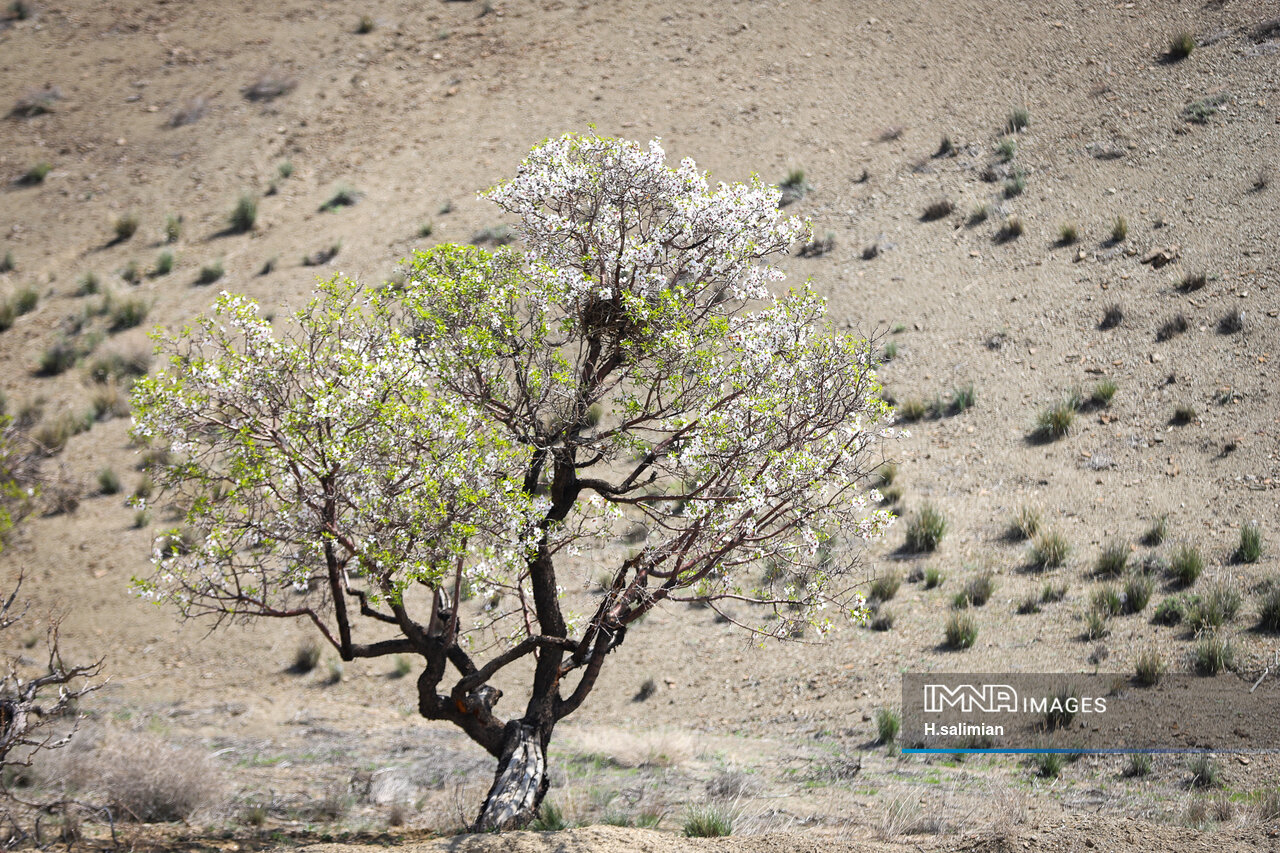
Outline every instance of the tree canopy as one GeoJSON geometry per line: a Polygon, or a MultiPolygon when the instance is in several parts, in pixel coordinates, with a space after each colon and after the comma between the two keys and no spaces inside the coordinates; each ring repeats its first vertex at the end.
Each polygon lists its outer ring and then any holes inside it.
{"type": "Polygon", "coordinates": [[[828,326],[824,302],[807,285],[775,296],[782,273],[766,261],[785,252],[808,228],[778,211],[778,190],[759,181],[711,186],[690,160],[668,167],[662,146],[571,134],[536,146],[512,179],[482,194],[517,219],[521,250],[442,245],[409,259],[403,287],[368,290],[340,278],[323,285],[310,305],[277,330],[248,299],[223,293],[210,316],[161,344],[171,353],[168,367],[137,386],[135,436],[173,450],[160,475],[196,535],[159,539],[155,575],[136,581],[141,591],[192,616],[308,618],[345,659],[407,653],[422,656],[418,708],[426,718],[451,720],[500,760],[478,827],[520,826],[534,814],[546,788],[545,749],[555,723],[582,705],[609,654],[642,615],[664,601],[704,601],[747,629],[781,638],[829,630],[835,613],[859,620],[867,614],[854,571],[859,541],[878,537],[892,519],[868,483],[891,412],[879,396],[872,345],[828,326]],[[607,561],[605,592],[582,619],[569,612],[564,582],[584,554],[607,561]],[[499,719],[494,675],[528,656],[534,660],[525,706],[499,719]],[[444,693],[448,667],[458,678],[444,693]]]}

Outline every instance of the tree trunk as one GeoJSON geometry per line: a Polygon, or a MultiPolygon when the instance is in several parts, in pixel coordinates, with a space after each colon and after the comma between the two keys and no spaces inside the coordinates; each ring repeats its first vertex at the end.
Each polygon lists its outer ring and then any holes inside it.
{"type": "Polygon", "coordinates": [[[546,737],[536,728],[518,720],[512,720],[507,726],[504,746],[493,783],[473,828],[475,832],[503,831],[521,828],[534,819],[548,786],[545,750],[546,737]]]}

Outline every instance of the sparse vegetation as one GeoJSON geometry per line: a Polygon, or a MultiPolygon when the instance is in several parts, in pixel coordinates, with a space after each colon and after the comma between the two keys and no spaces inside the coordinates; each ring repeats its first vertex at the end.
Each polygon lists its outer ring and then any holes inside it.
{"type": "Polygon", "coordinates": [[[1202,271],[1196,272],[1189,272],[1183,276],[1178,285],[1178,290],[1184,293],[1188,293],[1197,291],[1205,287],[1208,281],[1208,277],[1206,273],[1202,271]]]}
{"type": "Polygon", "coordinates": [[[1124,600],[1125,612],[1133,614],[1139,613],[1145,610],[1150,601],[1154,588],[1154,580],[1144,575],[1136,573],[1126,579],[1124,587],[1124,600]]]}
{"type": "Polygon", "coordinates": [[[1007,217],[997,235],[997,241],[1002,242],[1007,242],[1022,236],[1025,230],[1025,226],[1022,219],[1015,214],[1007,217]]]}
{"type": "Polygon", "coordinates": [[[167,216],[163,234],[165,242],[171,244],[178,242],[181,236],[183,220],[181,216],[171,215],[167,216]]]}
{"type": "Polygon", "coordinates": [[[1174,551],[1170,561],[1170,572],[1176,582],[1183,587],[1192,586],[1200,576],[1204,568],[1204,561],[1199,549],[1189,543],[1181,543],[1174,551]]]}
{"type": "Polygon", "coordinates": [[[282,71],[276,70],[266,70],[261,73],[242,89],[243,96],[248,100],[265,102],[270,101],[289,93],[297,86],[297,79],[282,71]]]}
{"type": "Polygon", "coordinates": [[[169,251],[163,251],[158,255],[152,275],[157,277],[167,275],[172,272],[175,260],[173,253],[169,251]]]}
{"type": "Polygon", "coordinates": [[[290,670],[296,674],[305,674],[314,670],[319,663],[322,651],[319,645],[311,640],[298,646],[290,670]]]}
{"type": "Polygon", "coordinates": [[[119,301],[111,301],[109,329],[112,333],[117,332],[138,326],[145,320],[150,308],[147,302],[140,298],[130,298],[119,301]]]}
{"type": "Polygon", "coordinates": [[[991,209],[989,204],[983,203],[974,207],[968,218],[967,223],[971,227],[986,221],[990,217],[991,209]]]}
{"type": "Polygon", "coordinates": [[[337,210],[341,208],[355,205],[359,199],[359,195],[356,190],[345,184],[340,184],[333,192],[327,201],[320,206],[319,211],[326,212],[337,210]]]}
{"type": "Polygon", "coordinates": [[[359,19],[356,29],[356,34],[367,34],[371,32],[375,29],[375,22],[373,17],[369,15],[362,15],[359,19]]]}
{"type": "Polygon", "coordinates": [[[214,283],[223,277],[225,271],[221,260],[217,260],[202,267],[195,282],[199,285],[209,285],[214,283]]]}
{"type": "Polygon", "coordinates": [[[1237,546],[1233,554],[1233,559],[1239,563],[1256,563],[1263,553],[1263,538],[1261,526],[1257,521],[1250,521],[1241,526],[1237,546]]]}
{"type": "Polygon", "coordinates": [[[117,218],[113,224],[113,230],[115,237],[114,242],[118,243],[127,241],[134,236],[138,229],[139,225],[139,220],[136,214],[128,213],[117,218]]]}
{"type": "Polygon", "coordinates": [[[100,471],[97,478],[98,485],[100,494],[111,495],[117,494],[121,491],[123,487],[119,477],[112,469],[107,468],[100,471]]]}
{"type": "Polygon", "coordinates": [[[955,204],[948,199],[941,199],[933,202],[926,206],[921,216],[922,221],[933,221],[942,219],[948,216],[955,210],[955,204]]]}
{"type": "Polygon", "coordinates": [[[1164,625],[1177,625],[1183,621],[1185,614],[1185,603],[1181,597],[1171,596],[1166,598],[1156,607],[1152,617],[1154,623],[1164,625]]]}
{"type": "Polygon", "coordinates": [[[1095,564],[1095,571],[1099,576],[1113,578],[1121,576],[1125,571],[1128,565],[1129,549],[1125,543],[1117,541],[1106,544],[1095,564]]]}
{"type": "Polygon", "coordinates": [[[1259,595],[1259,627],[1263,630],[1275,633],[1280,631],[1280,579],[1271,578],[1263,587],[1259,595]]]}
{"type": "Polygon", "coordinates": [[[1143,536],[1142,540],[1143,544],[1153,547],[1161,545],[1167,540],[1169,532],[1169,518],[1167,514],[1161,514],[1154,519],[1143,536]]]}
{"type": "Polygon", "coordinates": [[[949,614],[946,622],[944,632],[946,646],[954,650],[966,649],[972,647],[976,640],[978,633],[978,628],[976,620],[969,611],[954,611],[949,614]]]}
{"type": "Polygon", "coordinates": [[[1231,641],[1214,632],[1202,637],[1191,650],[1191,664],[1196,673],[1205,676],[1213,676],[1233,668],[1235,664],[1235,649],[1231,641]]]}
{"type": "Polygon", "coordinates": [[[1028,615],[1037,614],[1042,611],[1042,603],[1040,597],[1034,593],[1030,593],[1023,598],[1019,603],[1016,612],[1022,615],[1028,615]]]}
{"type": "Polygon", "coordinates": [[[895,622],[895,615],[892,610],[886,607],[877,607],[870,621],[870,626],[873,631],[883,632],[891,630],[895,622]]]}
{"type": "Polygon", "coordinates": [[[1085,638],[1090,641],[1103,638],[1110,632],[1109,623],[1110,614],[1106,610],[1095,607],[1091,607],[1087,612],[1085,618],[1085,638]]]}
{"type": "Polygon", "coordinates": [[[689,807],[683,826],[683,835],[687,837],[702,838],[726,837],[732,835],[734,824],[734,815],[727,809],[715,805],[708,804],[689,807]]]}
{"type": "Polygon", "coordinates": [[[936,567],[929,567],[924,570],[923,577],[925,589],[933,589],[941,586],[945,578],[941,571],[936,567]]]}
{"type": "Polygon", "coordinates": [[[1185,622],[1192,631],[1198,632],[1222,627],[1235,619],[1241,605],[1241,596],[1239,591],[1227,581],[1221,580],[1211,584],[1204,593],[1192,596],[1186,601],[1185,622]]]}
{"type": "Polygon", "coordinates": [[[994,592],[996,584],[993,573],[989,571],[985,571],[967,581],[958,597],[962,597],[966,607],[970,605],[977,607],[985,605],[990,599],[994,592]]]}
{"type": "Polygon", "coordinates": [[[1037,534],[1041,526],[1041,513],[1038,508],[1030,505],[1022,505],[1014,515],[1010,523],[1008,536],[1013,540],[1029,540],[1037,534]]]}
{"type": "Polygon", "coordinates": [[[22,176],[18,178],[17,183],[26,186],[34,186],[43,183],[45,179],[52,169],[52,164],[42,161],[34,165],[25,172],[22,176]]]}
{"type": "Polygon", "coordinates": [[[19,316],[27,314],[35,310],[39,302],[40,297],[39,292],[33,287],[27,286],[19,289],[15,294],[14,299],[14,307],[15,313],[19,316]]]}
{"type": "Polygon", "coordinates": [[[1138,684],[1145,686],[1154,686],[1158,684],[1165,671],[1165,665],[1163,659],[1155,649],[1149,648],[1140,653],[1135,664],[1135,678],[1138,684]]]}
{"type": "Polygon", "coordinates": [[[1090,601],[1091,609],[1101,612],[1109,617],[1120,615],[1123,611],[1124,604],[1121,594],[1113,585],[1105,584],[1096,589],[1092,595],[1090,601]]]}
{"type": "Polygon", "coordinates": [[[1180,31],[1171,38],[1167,56],[1173,61],[1180,61],[1190,56],[1196,47],[1196,39],[1193,33],[1186,31],[1180,31]]]}
{"type": "Polygon", "coordinates": [[[1069,544],[1063,535],[1054,531],[1043,531],[1034,538],[1030,552],[1030,562],[1032,566],[1041,570],[1056,568],[1062,566],[1070,552],[1069,544]]]}
{"type": "Polygon", "coordinates": [[[1064,400],[1042,411],[1037,418],[1035,433],[1038,437],[1047,440],[1053,440],[1069,435],[1079,407],[1070,400],[1064,400]]]}
{"type": "Polygon", "coordinates": [[[246,233],[252,230],[256,222],[257,212],[257,200],[251,195],[247,193],[241,195],[228,218],[229,228],[234,233],[246,233]]]}
{"type": "Polygon", "coordinates": [[[1180,403],[1175,408],[1174,413],[1170,420],[1171,423],[1175,425],[1184,426],[1195,422],[1198,416],[1197,410],[1192,405],[1185,403],[1180,403]]]}
{"type": "Polygon", "coordinates": [[[1164,322],[1157,331],[1156,340],[1159,342],[1164,342],[1186,332],[1189,327],[1189,323],[1186,317],[1182,313],[1178,313],[1164,322]]]}
{"type": "Polygon", "coordinates": [[[1029,127],[1030,122],[1030,118],[1028,109],[1024,107],[1017,107],[1012,110],[1009,115],[1006,124],[1006,131],[1010,133],[1017,133],[1029,127]]]}
{"type": "Polygon", "coordinates": [[[804,198],[812,187],[806,180],[804,169],[792,169],[779,185],[781,195],[779,203],[779,207],[785,207],[804,198]]]}
{"type": "Polygon", "coordinates": [[[1118,303],[1112,303],[1104,310],[1104,314],[1099,324],[1099,328],[1103,330],[1108,330],[1119,326],[1123,321],[1123,311],[1121,307],[1118,303]]]}
{"type": "Polygon", "coordinates": [[[1219,112],[1223,104],[1230,98],[1225,92],[1199,99],[1187,104],[1182,113],[1184,119],[1189,122],[1199,124],[1207,124],[1211,118],[1219,112]]]}
{"type": "Polygon", "coordinates": [[[1142,752],[1136,752],[1129,755],[1126,766],[1124,770],[1124,775],[1128,777],[1139,778],[1146,777],[1150,773],[1152,766],[1152,759],[1150,753],[1142,752]]]}
{"type": "Polygon", "coordinates": [[[0,256],[0,274],[6,274],[14,271],[17,269],[14,253],[10,250],[5,252],[3,256],[0,256]]]}
{"type": "Polygon", "coordinates": [[[1228,311],[1220,317],[1217,326],[1218,333],[1226,335],[1237,334],[1245,330],[1245,314],[1243,310],[1239,309],[1233,309],[1228,311]]]}
{"type": "Polygon", "coordinates": [[[923,419],[927,413],[927,406],[924,401],[918,398],[910,398],[901,402],[896,408],[897,415],[902,421],[909,422],[914,422],[923,419]]]}
{"type": "Polygon", "coordinates": [[[1200,753],[1188,760],[1187,768],[1191,775],[1191,787],[1204,788],[1219,787],[1221,783],[1220,776],[1220,770],[1216,761],[1213,756],[1207,753],[1200,753]]]}
{"type": "Polygon", "coordinates": [[[1013,198],[1019,196],[1025,191],[1027,183],[1025,170],[1019,169],[1015,169],[1004,185],[1003,193],[1006,198],[1013,198]]]}
{"type": "Polygon", "coordinates": [[[947,530],[947,522],[944,514],[933,505],[926,503],[916,512],[908,522],[905,546],[908,552],[931,552],[937,549],[947,530]]]}
{"type": "Polygon", "coordinates": [[[1077,226],[1073,223],[1068,223],[1060,226],[1058,234],[1058,241],[1059,245],[1066,246],[1075,244],[1079,238],[1079,232],[1077,226]]]}
{"type": "Polygon", "coordinates": [[[1118,244],[1127,239],[1129,231],[1127,220],[1123,215],[1118,215],[1113,223],[1111,233],[1111,241],[1118,244]]]}
{"type": "Polygon", "coordinates": [[[1017,140],[1013,137],[1009,136],[1001,139],[997,145],[997,153],[1002,161],[1007,163],[1013,160],[1017,152],[1017,140]]]}
{"type": "Polygon", "coordinates": [[[877,743],[882,745],[892,743],[899,733],[901,721],[900,715],[896,710],[889,708],[881,708],[876,711],[875,719],[877,734],[877,743]]]}
{"type": "Polygon", "coordinates": [[[871,582],[868,599],[875,601],[886,602],[894,598],[901,585],[901,577],[896,570],[891,570],[875,577],[871,582]]]}
{"type": "Polygon", "coordinates": [[[963,413],[973,407],[976,398],[974,386],[970,383],[953,389],[948,410],[957,414],[963,413]]]}
{"type": "Polygon", "coordinates": [[[1061,753],[1051,752],[1037,754],[1032,760],[1037,773],[1040,777],[1049,779],[1058,778],[1065,766],[1065,756],[1061,753]]]}
{"type": "Polygon", "coordinates": [[[1109,406],[1118,388],[1117,384],[1112,380],[1107,379],[1096,383],[1090,395],[1090,403],[1095,406],[1101,408],[1109,406]]]}

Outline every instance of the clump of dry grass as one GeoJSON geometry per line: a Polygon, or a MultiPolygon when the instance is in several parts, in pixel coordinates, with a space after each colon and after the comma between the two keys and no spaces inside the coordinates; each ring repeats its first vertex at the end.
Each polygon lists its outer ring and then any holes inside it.
{"type": "Polygon", "coordinates": [[[83,732],[66,748],[49,754],[48,765],[41,771],[48,779],[87,799],[101,798],[109,804],[117,820],[152,823],[189,820],[193,815],[221,804],[225,786],[216,763],[203,751],[176,745],[154,733],[105,731],[83,732]]]}

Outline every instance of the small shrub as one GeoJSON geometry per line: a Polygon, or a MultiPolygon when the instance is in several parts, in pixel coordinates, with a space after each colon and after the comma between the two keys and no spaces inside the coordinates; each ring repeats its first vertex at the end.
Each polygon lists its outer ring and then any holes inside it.
{"type": "Polygon", "coordinates": [[[54,104],[63,97],[58,87],[46,87],[42,89],[28,91],[16,101],[9,114],[13,118],[32,118],[53,112],[54,104]]]}
{"type": "Polygon", "coordinates": [[[1025,172],[1020,169],[1016,169],[1004,186],[1003,193],[1006,198],[1013,198],[1022,194],[1025,190],[1027,184],[1025,172]]]}
{"type": "Polygon", "coordinates": [[[1178,285],[1178,289],[1182,292],[1187,293],[1197,291],[1203,288],[1207,284],[1208,278],[1207,273],[1202,272],[1189,272],[1181,279],[1178,285]]]}
{"type": "Polygon", "coordinates": [[[1138,683],[1143,686],[1154,686],[1158,684],[1165,671],[1165,665],[1159,653],[1153,649],[1148,648],[1140,653],[1135,664],[1135,677],[1138,683]]]}
{"type": "Polygon", "coordinates": [[[20,316],[30,313],[37,307],[40,298],[39,293],[34,287],[27,286],[20,289],[16,292],[13,303],[16,314],[20,316]]]}
{"type": "Polygon", "coordinates": [[[1167,341],[1187,331],[1189,327],[1189,323],[1185,315],[1178,313],[1161,324],[1157,331],[1156,340],[1159,342],[1167,341]]]}
{"type": "Polygon", "coordinates": [[[181,216],[169,215],[166,219],[164,231],[164,238],[165,242],[170,244],[178,242],[181,236],[183,220],[181,216]]]}
{"type": "Polygon", "coordinates": [[[1185,618],[1188,625],[1195,632],[1219,628],[1235,619],[1241,605],[1241,595],[1235,587],[1222,580],[1210,585],[1203,594],[1192,596],[1187,603],[1185,618]]]}
{"type": "Polygon", "coordinates": [[[1017,142],[1015,138],[1011,137],[1005,137],[998,142],[997,147],[997,153],[1001,160],[1006,163],[1012,161],[1016,155],[1017,151],[1017,142]]]}
{"type": "Polygon", "coordinates": [[[944,514],[931,504],[926,503],[916,512],[908,523],[905,546],[908,552],[931,552],[937,549],[946,532],[947,524],[944,514]]]}
{"type": "Polygon", "coordinates": [[[6,251],[4,255],[0,259],[0,274],[10,273],[16,270],[16,262],[12,251],[6,251]]]}
{"type": "Polygon", "coordinates": [[[1203,557],[1195,546],[1188,543],[1182,543],[1175,550],[1170,560],[1170,571],[1173,577],[1181,586],[1185,587],[1194,584],[1203,571],[1204,567],[1203,557]]]}
{"type": "Polygon", "coordinates": [[[270,70],[263,72],[243,88],[242,92],[245,98],[252,101],[269,101],[293,91],[297,84],[296,79],[280,71],[270,70]]]}
{"type": "Polygon", "coordinates": [[[1235,652],[1234,647],[1230,640],[1219,637],[1215,632],[1204,637],[1196,643],[1191,653],[1192,666],[1197,673],[1203,676],[1212,676],[1231,669],[1235,663],[1235,652]]]}
{"type": "Polygon", "coordinates": [[[60,337],[41,354],[37,368],[37,374],[45,377],[58,375],[73,367],[84,354],[83,345],[78,341],[64,337],[60,337]]]}
{"type": "Polygon", "coordinates": [[[20,185],[32,186],[41,184],[45,179],[53,167],[47,162],[39,162],[26,171],[17,181],[20,185]]]}
{"type": "Polygon", "coordinates": [[[1112,380],[1107,379],[1096,383],[1090,395],[1090,403],[1097,407],[1105,407],[1110,405],[1118,388],[1117,384],[1112,380]]]}
{"type": "Polygon", "coordinates": [[[1077,226],[1071,222],[1063,225],[1059,228],[1058,239],[1059,245],[1066,246],[1075,244],[1079,238],[1079,232],[1077,226]]]}
{"type": "Polygon", "coordinates": [[[299,646],[296,651],[290,671],[296,674],[305,674],[314,670],[320,661],[322,651],[319,645],[311,640],[299,646]]]}
{"type": "Polygon", "coordinates": [[[197,284],[206,286],[214,283],[223,277],[225,271],[221,260],[218,260],[202,266],[196,280],[197,284]]]}
{"type": "Polygon", "coordinates": [[[339,659],[333,659],[328,662],[327,671],[327,675],[325,681],[326,685],[335,685],[341,683],[344,678],[344,663],[339,659]]]}
{"type": "Polygon", "coordinates": [[[168,123],[170,127],[175,128],[187,126],[198,122],[204,115],[208,108],[208,98],[203,95],[196,95],[187,99],[171,116],[168,123]]]}
{"type": "Polygon", "coordinates": [[[1028,127],[1030,122],[1029,111],[1024,107],[1017,107],[1010,112],[1006,124],[1006,128],[1007,132],[1012,133],[1020,132],[1028,127]]]}
{"type": "Polygon", "coordinates": [[[412,665],[409,659],[404,656],[396,656],[394,660],[393,678],[402,678],[410,674],[412,670],[412,665]]]}
{"type": "Polygon", "coordinates": [[[157,258],[155,266],[151,274],[156,277],[167,275],[172,272],[175,260],[173,253],[169,251],[162,251],[157,258]]]}
{"type": "Polygon", "coordinates": [[[1155,609],[1152,619],[1154,623],[1165,625],[1176,625],[1182,622],[1185,616],[1185,603],[1181,597],[1172,596],[1163,600],[1155,609]]]}
{"type": "Polygon", "coordinates": [[[1010,215],[1006,219],[997,235],[997,241],[1002,242],[1007,242],[1016,239],[1024,234],[1025,230],[1025,226],[1022,219],[1016,215],[1010,215]]]}
{"type": "Polygon", "coordinates": [[[107,495],[111,495],[118,494],[122,489],[122,484],[117,474],[111,468],[106,468],[99,472],[97,480],[100,493],[107,495]]]}
{"type": "Polygon", "coordinates": [[[1203,788],[1218,787],[1221,783],[1220,770],[1216,761],[1212,756],[1206,753],[1201,753],[1189,759],[1187,767],[1192,776],[1191,787],[1203,788]]]}
{"type": "Polygon", "coordinates": [[[1150,526],[1144,534],[1142,540],[1143,544],[1154,547],[1163,544],[1168,537],[1169,529],[1169,520],[1167,514],[1162,514],[1154,519],[1150,526]]]}
{"type": "Polygon", "coordinates": [[[950,613],[947,619],[944,630],[946,646],[954,650],[960,650],[972,647],[976,640],[978,633],[977,623],[973,616],[967,611],[959,611],[950,613]]]}
{"type": "Polygon", "coordinates": [[[1119,591],[1113,585],[1104,585],[1095,590],[1091,598],[1091,609],[1100,611],[1109,617],[1119,615],[1123,609],[1124,603],[1119,591]]]}
{"type": "Polygon", "coordinates": [[[941,139],[938,149],[935,152],[934,157],[943,157],[954,156],[957,152],[956,146],[952,140],[948,135],[944,135],[941,139]]]}
{"type": "Polygon", "coordinates": [[[1263,552],[1263,537],[1260,524],[1254,520],[1246,523],[1241,527],[1237,546],[1233,554],[1233,559],[1239,563],[1254,563],[1260,558],[1263,552]]]}
{"type": "Polygon", "coordinates": [[[938,568],[934,567],[930,567],[925,569],[923,576],[925,589],[933,589],[941,586],[944,581],[944,576],[938,568]]]}
{"type": "Polygon", "coordinates": [[[1227,335],[1240,333],[1245,329],[1245,315],[1242,309],[1232,309],[1219,318],[1217,329],[1220,334],[1227,335]]]}
{"type": "Polygon", "coordinates": [[[990,216],[991,210],[990,205],[984,203],[976,206],[971,212],[966,223],[971,227],[986,221],[990,216]]]}
{"type": "Polygon", "coordinates": [[[335,242],[326,248],[318,250],[310,255],[304,256],[301,263],[305,266],[320,266],[326,264],[339,254],[341,247],[341,242],[335,242]]]}
{"type": "Polygon", "coordinates": [[[1170,42],[1167,56],[1173,61],[1180,61],[1190,56],[1196,47],[1196,40],[1193,33],[1186,31],[1181,31],[1173,36],[1170,42]]]}
{"type": "Polygon", "coordinates": [[[256,222],[257,210],[257,200],[251,195],[247,193],[241,195],[228,218],[230,230],[235,233],[246,233],[252,230],[256,222]]]}
{"type": "Polygon", "coordinates": [[[942,199],[932,202],[926,206],[921,216],[922,221],[935,221],[949,216],[955,209],[955,204],[948,199],[942,199]]]}
{"type": "MultiPolygon", "coordinates": [[[[806,258],[816,258],[824,256],[835,250],[836,243],[834,231],[827,231],[824,236],[805,243],[798,252],[799,257],[806,258]]],[[[514,235],[509,233],[510,238],[514,240],[514,235]]]]}
{"type": "Polygon", "coordinates": [[[1111,241],[1114,243],[1120,243],[1127,239],[1129,231],[1127,220],[1123,215],[1118,215],[1113,223],[1111,233],[1111,241]]]}
{"type": "Polygon", "coordinates": [[[898,405],[896,410],[900,419],[906,422],[914,422],[922,419],[927,414],[927,407],[923,400],[916,398],[910,398],[902,402],[898,405]]]}
{"type": "Polygon", "coordinates": [[[975,391],[972,383],[964,386],[953,389],[949,406],[949,410],[957,414],[962,413],[973,407],[975,400],[975,391]]]}
{"type": "Polygon", "coordinates": [[[688,811],[683,826],[683,833],[684,837],[705,838],[726,837],[732,835],[734,823],[734,816],[730,811],[711,805],[691,806],[688,811]]]}
{"type": "Polygon", "coordinates": [[[1152,766],[1152,759],[1150,753],[1142,752],[1130,753],[1124,772],[1125,777],[1139,778],[1146,777],[1150,773],[1152,766]]]}
{"type": "Polygon", "coordinates": [[[792,169],[779,185],[781,192],[779,207],[785,207],[804,198],[812,187],[806,180],[804,169],[792,169]]]}
{"type": "Polygon", "coordinates": [[[142,276],[141,272],[136,261],[130,260],[120,272],[122,280],[131,285],[136,285],[140,283],[142,276]]]}
{"type": "Polygon", "coordinates": [[[1127,545],[1122,542],[1112,542],[1105,546],[1099,556],[1095,565],[1095,571],[1100,576],[1113,578],[1118,577],[1124,573],[1128,565],[1129,550],[1127,545]]]}
{"type": "Polygon", "coordinates": [[[1059,567],[1063,565],[1070,551],[1069,543],[1062,534],[1052,531],[1042,531],[1032,542],[1030,553],[1030,562],[1032,566],[1041,570],[1045,570],[1059,567]]]}
{"type": "Polygon", "coordinates": [[[138,326],[144,321],[149,311],[149,306],[142,298],[132,298],[113,304],[110,313],[109,331],[117,332],[138,326]]]}
{"type": "Polygon", "coordinates": [[[1035,431],[1038,436],[1044,439],[1051,440],[1060,438],[1069,434],[1076,416],[1077,407],[1068,400],[1059,403],[1041,412],[1038,417],[1035,431]]]}
{"type": "Polygon", "coordinates": [[[1134,574],[1127,579],[1124,586],[1124,600],[1126,612],[1133,614],[1143,612],[1149,603],[1154,589],[1154,581],[1142,574],[1134,574]]]}
{"type": "Polygon", "coordinates": [[[324,212],[333,211],[343,207],[353,206],[359,201],[359,195],[356,190],[347,185],[341,183],[334,191],[328,200],[320,206],[319,211],[324,212]]]}
{"type": "Polygon", "coordinates": [[[1040,596],[1034,593],[1030,593],[1021,600],[1017,608],[1017,613],[1023,615],[1039,614],[1042,610],[1042,604],[1040,596]]]}
{"type": "Polygon", "coordinates": [[[996,586],[993,572],[986,571],[968,580],[963,587],[962,593],[966,601],[973,606],[983,606],[989,601],[994,592],[996,586]]]}
{"type": "Polygon", "coordinates": [[[1108,330],[1119,326],[1123,321],[1123,311],[1121,307],[1118,303],[1113,303],[1104,310],[1104,314],[1099,324],[1099,328],[1103,330],[1108,330]]]}
{"type": "Polygon", "coordinates": [[[1092,608],[1086,613],[1085,622],[1085,637],[1089,640],[1096,640],[1106,636],[1109,632],[1109,615],[1104,609],[1092,608]]]}
{"type": "Polygon", "coordinates": [[[1182,426],[1194,423],[1198,416],[1197,410],[1190,404],[1183,403],[1176,406],[1170,422],[1176,425],[1182,426]]]}
{"type": "Polygon", "coordinates": [[[891,600],[896,594],[900,587],[901,577],[895,569],[878,576],[871,581],[869,599],[882,602],[891,600]]]}
{"type": "Polygon", "coordinates": [[[114,223],[113,228],[115,236],[115,242],[125,242],[134,236],[139,226],[139,219],[134,213],[128,213],[117,218],[114,223]]]}
{"type": "Polygon", "coordinates": [[[1016,540],[1029,540],[1040,530],[1042,520],[1040,509],[1029,505],[1024,505],[1016,512],[1011,521],[1008,532],[1009,538],[1016,540]]]}
{"type": "Polygon", "coordinates": [[[1043,778],[1057,778],[1065,766],[1065,756],[1061,753],[1051,752],[1037,754],[1033,761],[1037,774],[1043,778]]]}
{"type": "Polygon", "coordinates": [[[375,22],[373,17],[368,15],[362,15],[359,19],[356,30],[356,34],[367,34],[371,32],[375,29],[375,22]]]}
{"type": "Polygon", "coordinates": [[[1280,580],[1272,579],[1263,588],[1259,597],[1259,627],[1265,631],[1274,632],[1280,632],[1280,580]]]}
{"type": "Polygon", "coordinates": [[[1061,601],[1065,598],[1067,591],[1067,585],[1064,583],[1055,585],[1047,581],[1042,589],[1040,596],[1042,603],[1052,603],[1061,601]]]}
{"type": "Polygon", "coordinates": [[[876,713],[875,718],[877,733],[877,743],[882,745],[892,743],[899,733],[901,721],[900,715],[896,710],[889,708],[881,708],[876,713]]]}

